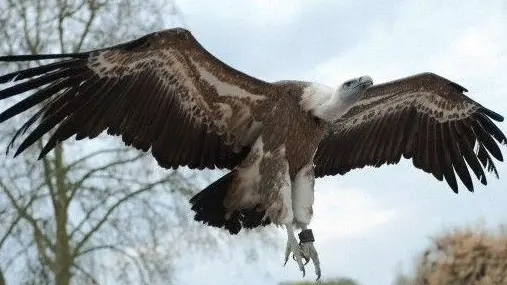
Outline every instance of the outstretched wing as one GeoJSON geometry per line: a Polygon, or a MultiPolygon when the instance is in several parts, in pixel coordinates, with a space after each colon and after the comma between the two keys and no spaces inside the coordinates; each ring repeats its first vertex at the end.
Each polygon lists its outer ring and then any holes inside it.
{"type": "Polygon", "coordinates": [[[327,135],[321,143],[315,157],[316,176],[343,174],[353,169],[368,166],[378,167],[384,164],[397,164],[402,157],[413,159],[414,166],[434,175],[440,182],[444,178],[452,189],[457,192],[456,173],[467,188],[473,192],[473,184],[468,169],[469,167],[483,184],[487,183],[484,170],[492,171],[498,176],[492,157],[502,162],[503,158],[497,142],[507,145],[507,138],[492,120],[502,121],[503,117],[472,100],[462,93],[468,91],[455,83],[432,73],[425,73],[378,85],[375,85],[366,90],[364,96],[338,121],[338,127],[327,135]]]}
{"type": "Polygon", "coordinates": [[[241,158],[258,131],[260,124],[255,121],[254,111],[268,99],[266,92],[272,85],[242,73],[226,65],[207,52],[188,31],[181,29],[172,29],[151,34],[127,43],[99,50],[76,54],[9,56],[0,57],[0,61],[13,61],[67,58],[61,61],[0,76],[0,84],[15,81],[15,85],[0,91],[0,100],[29,91],[36,91],[0,114],[0,123],[35,106],[43,106],[19,130],[13,140],[24,133],[33,123],[39,122],[36,128],[30,132],[19,146],[16,155],[23,151],[46,133],[56,127],[41,153],[42,157],[59,143],[76,134],[76,139],[93,138],[105,130],[112,135],[121,135],[124,142],[144,151],[151,149],[155,158],[163,167],[175,167],[186,165],[192,168],[233,168],[241,158]]]}

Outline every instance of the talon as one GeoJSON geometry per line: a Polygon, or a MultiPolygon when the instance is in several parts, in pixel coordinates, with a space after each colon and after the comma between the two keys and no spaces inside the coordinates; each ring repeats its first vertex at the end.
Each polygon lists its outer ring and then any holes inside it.
{"type": "MultiPolygon", "coordinates": [[[[308,264],[310,260],[304,253],[302,253],[302,257],[305,261],[304,265],[308,264]]],[[[292,256],[294,261],[297,261],[296,256],[293,254],[292,256]]]]}
{"type": "Polygon", "coordinates": [[[305,261],[304,266],[305,266],[309,263],[310,259],[310,253],[308,252],[308,248],[303,246],[302,247],[302,242],[300,242],[299,245],[301,249],[302,256],[305,261]]]}
{"type": "Polygon", "coordinates": [[[301,241],[300,244],[301,253],[306,261],[303,266],[306,266],[310,260],[314,263],[316,277],[318,281],[321,277],[320,261],[316,250],[314,246],[314,239],[312,231],[309,229],[304,229],[299,235],[301,241]]]}
{"type": "MultiPolygon", "coordinates": [[[[302,253],[302,258],[303,258],[305,262],[302,264],[305,266],[309,263],[311,259],[303,252],[302,253]]],[[[292,257],[294,261],[297,261],[295,254],[293,254],[292,257]]],[[[285,264],[287,262],[286,260],[285,264]]],[[[300,244],[301,246],[301,243],[300,244]]]]}
{"type": "Polygon", "coordinates": [[[306,257],[303,257],[305,261],[304,266],[306,266],[310,261],[310,259],[305,256],[306,257]]]}
{"type": "MultiPolygon", "coordinates": [[[[305,275],[305,270],[304,265],[302,260],[303,256],[301,248],[294,234],[293,230],[292,225],[288,224],[290,225],[286,225],[288,237],[285,254],[285,261],[284,266],[286,264],[291,253],[293,254],[293,258],[297,263],[299,267],[300,271],[302,271],[304,277],[305,275]]],[[[305,259],[306,261],[306,256],[305,259]]]]}

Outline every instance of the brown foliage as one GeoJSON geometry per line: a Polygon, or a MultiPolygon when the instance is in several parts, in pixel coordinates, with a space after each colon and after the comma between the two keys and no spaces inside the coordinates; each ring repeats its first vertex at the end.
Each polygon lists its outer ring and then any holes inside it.
{"type": "Polygon", "coordinates": [[[482,228],[470,229],[455,230],[434,240],[432,246],[422,254],[420,262],[418,266],[416,278],[414,285],[456,285],[460,284],[480,285],[507,284],[507,232],[502,229],[496,232],[488,231],[482,228]]]}

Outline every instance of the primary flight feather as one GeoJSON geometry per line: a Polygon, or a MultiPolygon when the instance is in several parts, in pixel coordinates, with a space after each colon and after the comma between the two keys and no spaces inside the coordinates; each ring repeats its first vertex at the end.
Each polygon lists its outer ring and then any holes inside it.
{"type": "Polygon", "coordinates": [[[0,123],[38,105],[31,118],[18,129],[8,148],[13,147],[17,139],[24,138],[17,147],[16,156],[48,133],[52,134],[39,155],[44,156],[59,143],[73,136],[77,139],[94,138],[106,130],[108,134],[121,136],[125,143],[143,151],[150,151],[161,166],[168,168],[183,166],[200,169],[217,167],[231,171],[193,197],[191,201],[196,220],[237,233],[243,228],[251,228],[272,223],[285,226],[287,230],[286,262],[291,252],[304,274],[304,259],[313,261],[316,273],[320,278],[320,266],[312,232],[308,227],[312,216],[314,178],[327,175],[344,174],[352,169],[398,163],[402,156],[413,160],[414,166],[432,174],[438,180],[445,180],[453,191],[458,192],[457,176],[471,192],[474,188],[472,174],[483,184],[487,183],[485,172],[491,171],[498,175],[493,159],[503,161],[499,144],[507,144],[507,138],[493,121],[502,121],[503,117],[465,96],[466,88],[432,73],[424,73],[377,85],[367,76],[346,81],[336,89],[315,83],[296,81],[265,82],[235,70],[208,53],[188,31],[183,29],[171,29],[147,35],[127,43],[94,51],[70,54],[3,56],[0,61],[15,61],[63,59],[49,64],[0,75],[0,84],[12,83],[0,91],[0,100],[30,92],[26,97],[0,114],[0,123]],[[302,229],[299,242],[294,233],[295,228],[302,229]]]}

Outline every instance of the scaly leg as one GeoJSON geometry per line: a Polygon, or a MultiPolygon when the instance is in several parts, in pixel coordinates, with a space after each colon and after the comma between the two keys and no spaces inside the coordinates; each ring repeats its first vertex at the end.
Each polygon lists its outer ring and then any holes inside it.
{"type": "Polygon", "coordinates": [[[314,246],[314,238],[312,232],[307,228],[310,222],[313,214],[314,190],[314,180],[315,182],[313,162],[306,165],[298,171],[292,185],[292,201],[294,216],[294,224],[302,229],[302,231],[299,235],[302,254],[307,263],[311,260],[314,264],[316,274],[319,280],[321,274],[320,263],[317,252],[314,246]]]}
{"type": "Polygon", "coordinates": [[[293,225],[290,222],[289,224],[285,224],[286,229],[288,238],[286,248],[285,257],[285,261],[284,265],[286,264],[291,253],[293,253],[293,257],[296,261],[298,264],[300,271],[302,271],[304,277],[305,275],[305,270],[304,265],[302,259],[302,254],[300,246],[298,241],[295,236],[294,231],[293,225]]]}
{"type": "Polygon", "coordinates": [[[287,242],[285,256],[285,266],[291,253],[297,262],[300,270],[305,274],[301,251],[299,243],[295,235],[293,223],[294,219],[292,200],[292,189],[288,163],[285,157],[285,146],[283,145],[272,151],[267,150],[259,165],[259,172],[261,178],[259,188],[265,202],[269,206],[266,210],[266,214],[273,223],[285,225],[287,232],[287,242]]]}
{"type": "Polygon", "coordinates": [[[309,260],[313,261],[316,276],[318,281],[321,276],[320,262],[317,251],[314,246],[314,241],[313,233],[308,229],[304,225],[303,230],[299,235],[300,241],[300,246],[302,255],[308,264],[309,260]]]}

